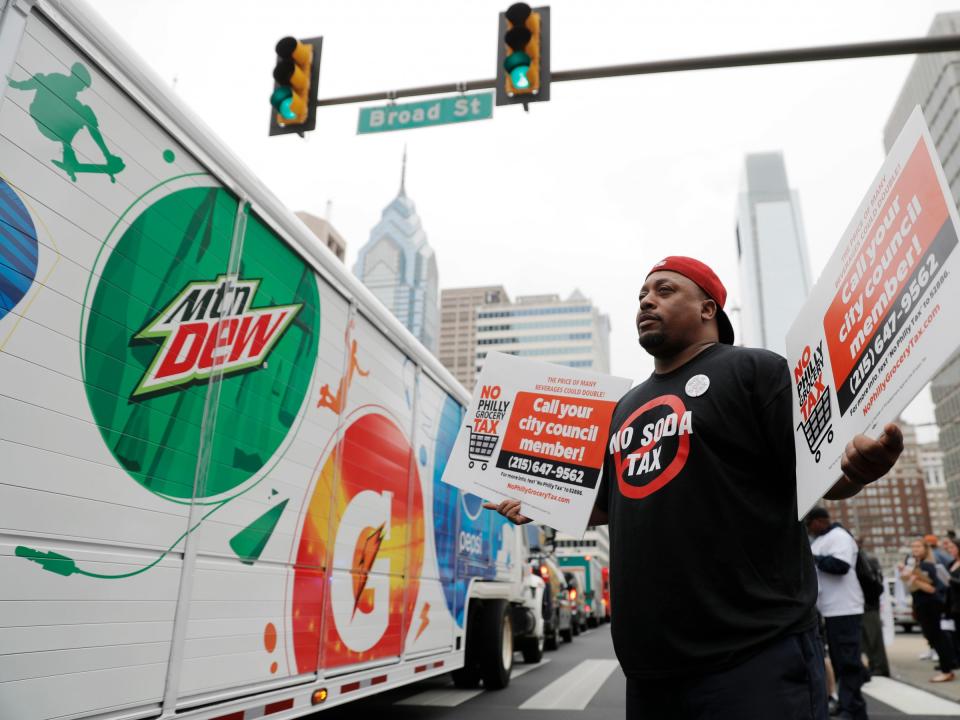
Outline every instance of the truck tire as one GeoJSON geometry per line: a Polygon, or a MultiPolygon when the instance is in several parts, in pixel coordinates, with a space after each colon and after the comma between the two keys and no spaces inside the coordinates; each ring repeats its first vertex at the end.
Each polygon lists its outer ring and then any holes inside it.
{"type": "Polygon", "coordinates": [[[548,631],[545,627],[545,648],[548,650],[556,650],[559,645],[559,632],[558,634],[559,617],[555,617],[548,631]]]}
{"type": "Polygon", "coordinates": [[[542,660],[545,643],[546,638],[542,637],[526,637],[521,639],[519,646],[523,656],[524,662],[528,664],[534,664],[538,663],[542,660]]]}
{"type": "Polygon", "coordinates": [[[466,631],[465,663],[463,667],[450,672],[455,687],[462,689],[474,689],[480,687],[481,679],[477,661],[479,637],[478,625],[482,614],[482,605],[478,600],[469,604],[466,615],[465,622],[466,631]]]}
{"type": "Polygon", "coordinates": [[[593,616],[592,616],[587,620],[587,624],[589,628],[594,628],[598,627],[599,624],[597,619],[593,616]]]}
{"type": "Polygon", "coordinates": [[[572,627],[560,631],[560,635],[564,643],[571,643],[573,639],[573,634],[572,627]]]}
{"type": "Polygon", "coordinates": [[[478,619],[477,633],[472,639],[478,642],[478,663],[479,673],[486,689],[503,689],[509,684],[513,661],[513,628],[511,608],[506,600],[494,600],[485,602],[478,619]]]}
{"type": "Polygon", "coordinates": [[[581,632],[579,620],[574,617],[571,621],[572,635],[577,637],[581,632]]]}
{"type": "Polygon", "coordinates": [[[451,676],[455,687],[462,689],[474,689],[479,687],[481,679],[478,670],[474,667],[467,666],[451,672],[451,676]]]}

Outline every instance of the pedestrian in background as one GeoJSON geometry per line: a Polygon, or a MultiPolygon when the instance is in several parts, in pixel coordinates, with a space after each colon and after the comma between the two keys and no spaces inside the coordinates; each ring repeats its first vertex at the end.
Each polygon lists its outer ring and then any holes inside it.
{"type": "Polygon", "coordinates": [[[856,541],[839,523],[831,523],[829,511],[819,506],[812,509],[806,519],[807,529],[814,538],[811,547],[816,566],[819,588],[817,607],[825,621],[827,644],[838,686],[838,716],[850,720],[867,720],[866,704],[861,691],[864,675],[861,659],[861,639],[864,608],[864,595],[855,571],[858,549],[856,541]]]}
{"type": "Polygon", "coordinates": [[[952,561],[948,554],[942,549],[938,538],[935,534],[929,533],[922,539],[930,550],[935,563],[936,572],[943,585],[949,584],[949,567],[952,561]]]}
{"type": "Polygon", "coordinates": [[[911,543],[911,551],[914,561],[913,565],[909,567],[901,563],[899,567],[902,577],[912,595],[914,611],[924,636],[939,657],[939,672],[931,678],[929,682],[948,682],[955,679],[954,670],[957,666],[953,648],[941,627],[941,618],[945,609],[946,587],[938,576],[936,567],[937,563],[925,538],[918,538],[911,543]]]}
{"type": "Polygon", "coordinates": [[[885,586],[881,566],[879,560],[864,549],[863,538],[858,543],[860,558],[870,570],[874,579],[879,579],[878,587],[866,588],[861,584],[864,594],[864,610],[862,628],[862,649],[868,660],[868,667],[871,675],[890,677],[889,665],[883,638],[882,622],[880,614],[880,605],[885,586]]]}
{"type": "Polygon", "coordinates": [[[954,651],[955,658],[960,668],[960,547],[955,540],[948,537],[944,542],[944,549],[950,556],[952,560],[949,570],[950,574],[945,615],[949,619],[953,621],[954,629],[950,635],[954,651]]]}
{"type": "MultiPolygon", "coordinates": [[[[627,720],[827,720],[822,648],[816,632],[816,574],[804,526],[797,521],[794,401],[790,370],[785,358],[765,350],[733,346],[733,328],[723,309],[727,291],[712,269],[695,259],[672,255],[654,265],[640,287],[636,327],[640,344],[654,359],[654,373],[620,399],[613,416],[604,468],[589,524],[609,524],[613,646],[627,679],[627,720]],[[653,436],[656,423],[676,431],[653,436]]],[[[887,474],[903,450],[902,432],[889,423],[878,440],[861,435],[846,439],[838,479],[825,496],[837,500],[854,496],[867,484],[887,474]]],[[[516,523],[528,522],[517,499],[485,504],[516,523]]]]}

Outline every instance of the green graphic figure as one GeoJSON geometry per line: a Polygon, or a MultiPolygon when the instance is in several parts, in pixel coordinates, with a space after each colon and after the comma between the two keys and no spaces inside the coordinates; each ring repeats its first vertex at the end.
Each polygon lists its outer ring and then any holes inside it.
{"type": "Polygon", "coordinates": [[[92,109],[78,100],[77,95],[91,85],[91,76],[88,69],[80,62],[72,64],[70,75],[57,73],[43,74],[37,73],[27,80],[9,80],[10,87],[24,91],[34,90],[36,94],[30,105],[30,113],[41,134],[50,139],[61,143],[63,148],[63,160],[52,160],[53,164],[65,171],[72,181],[76,182],[77,173],[99,173],[109,175],[111,182],[115,182],[115,175],[125,168],[124,160],[110,152],[99,129],[99,123],[92,109]],[[74,138],[85,127],[103,154],[105,160],[103,164],[81,162],[72,145],[74,138]]]}

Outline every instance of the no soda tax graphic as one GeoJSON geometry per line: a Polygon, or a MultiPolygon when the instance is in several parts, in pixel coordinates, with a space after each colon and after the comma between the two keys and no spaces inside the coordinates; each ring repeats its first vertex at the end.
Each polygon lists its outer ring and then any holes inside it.
{"type": "Polygon", "coordinates": [[[584,533],[596,497],[610,422],[618,399],[633,385],[630,380],[493,352],[487,358],[442,480],[491,501],[521,499],[524,514],[532,519],[578,537],[584,533]]]}
{"type": "Polygon", "coordinates": [[[840,461],[844,445],[858,432],[878,437],[884,424],[894,420],[957,348],[958,341],[950,320],[960,309],[960,286],[957,248],[960,218],[920,107],[911,114],[787,336],[787,352],[793,392],[797,480],[798,516],[802,516],[841,476],[840,461]]]}

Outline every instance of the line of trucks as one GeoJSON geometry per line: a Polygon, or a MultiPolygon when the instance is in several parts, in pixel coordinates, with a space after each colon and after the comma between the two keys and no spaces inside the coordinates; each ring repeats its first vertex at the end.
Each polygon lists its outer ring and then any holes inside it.
{"type": "Polygon", "coordinates": [[[12,0],[0,4],[0,578],[0,717],[18,720],[249,720],[262,717],[286,720],[446,672],[461,686],[505,687],[515,652],[536,663],[544,649],[609,616],[605,574],[591,559],[552,558],[543,545],[441,479],[470,396],[453,377],[201,121],[193,115],[94,10],[78,0],[12,0]]]}

